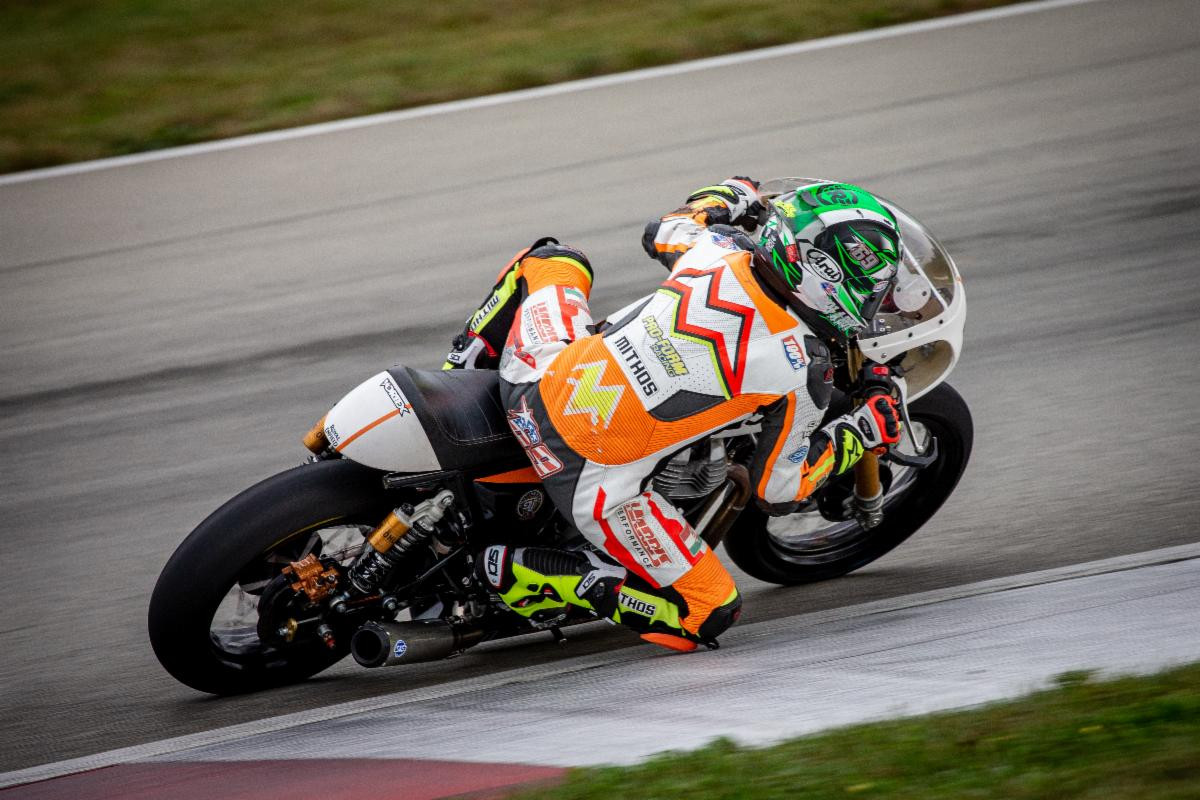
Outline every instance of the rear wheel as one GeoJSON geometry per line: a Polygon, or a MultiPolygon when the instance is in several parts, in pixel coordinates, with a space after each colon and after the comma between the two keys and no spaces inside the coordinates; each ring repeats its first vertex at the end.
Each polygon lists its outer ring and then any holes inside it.
{"type": "MultiPolygon", "coordinates": [[[[726,550],[733,562],[750,575],[766,582],[786,585],[813,582],[842,576],[879,558],[904,541],[929,520],[955,489],[968,461],[973,443],[973,423],[966,402],[950,385],[943,383],[909,406],[914,435],[923,448],[932,436],[938,438],[938,460],[922,470],[881,461],[881,478],[885,489],[884,522],[869,531],[841,512],[841,500],[852,492],[853,478],[849,473],[821,489],[820,507],[783,517],[769,517],[752,503],[738,517],[725,539],[726,550]]],[[[911,441],[906,434],[899,449],[913,453],[911,441]]]]}
{"type": "Polygon", "coordinates": [[[190,687],[215,694],[235,694],[297,682],[330,666],[349,653],[350,631],[335,631],[334,648],[329,647],[311,630],[301,629],[291,643],[266,642],[258,635],[259,599],[267,585],[289,563],[311,553],[347,564],[361,550],[365,535],[390,509],[377,472],[344,459],[305,465],[271,477],[239,494],[203,521],[181,544],[162,571],[151,598],[148,623],[150,639],[157,658],[172,676],[190,687]]]}

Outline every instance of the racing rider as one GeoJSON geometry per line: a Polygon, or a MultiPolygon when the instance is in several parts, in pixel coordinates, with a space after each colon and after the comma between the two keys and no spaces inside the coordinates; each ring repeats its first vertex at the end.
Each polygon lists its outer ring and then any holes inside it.
{"type": "Polygon", "coordinates": [[[817,428],[831,399],[833,367],[825,340],[852,338],[867,327],[893,282],[902,247],[895,218],[873,195],[848,183],[817,182],[763,203],[754,180],[738,177],[692,192],[683,207],[646,226],[642,247],[670,270],[668,278],[624,315],[598,333],[587,304],[594,273],[584,253],[545,238],[519,253],[501,272],[491,292],[455,341],[444,368],[498,368],[509,422],[556,506],[597,551],[492,546],[479,558],[479,571],[509,607],[539,624],[552,625],[574,605],[638,631],[645,640],[681,651],[714,642],[739,616],[741,599],[730,575],[676,507],[648,486],[650,478],[668,458],[710,434],[761,414],[762,426],[750,472],[757,500],[769,514],[788,514],[831,476],[847,472],[868,450],[882,453],[899,439],[900,422],[886,366],[867,365],[875,387],[860,407],[817,428]]]}

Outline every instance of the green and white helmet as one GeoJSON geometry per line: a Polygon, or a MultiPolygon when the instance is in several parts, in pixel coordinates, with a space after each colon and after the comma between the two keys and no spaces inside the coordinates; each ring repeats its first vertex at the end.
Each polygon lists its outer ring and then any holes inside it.
{"type": "Polygon", "coordinates": [[[758,272],[810,326],[826,336],[852,338],[866,329],[894,282],[902,250],[897,221],[892,213],[867,191],[848,183],[814,182],[773,198],[758,236],[755,263],[758,272]]]}

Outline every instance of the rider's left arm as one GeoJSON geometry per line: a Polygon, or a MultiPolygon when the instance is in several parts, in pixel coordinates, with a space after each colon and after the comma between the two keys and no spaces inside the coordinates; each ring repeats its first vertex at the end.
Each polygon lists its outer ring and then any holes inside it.
{"type": "Polygon", "coordinates": [[[715,185],[703,187],[691,193],[683,206],[658,220],[648,223],[643,234],[642,245],[647,254],[670,269],[681,255],[692,247],[709,226],[721,224],[743,224],[756,223],[762,208],[757,189],[759,184],[750,178],[736,177],[715,185]]]}

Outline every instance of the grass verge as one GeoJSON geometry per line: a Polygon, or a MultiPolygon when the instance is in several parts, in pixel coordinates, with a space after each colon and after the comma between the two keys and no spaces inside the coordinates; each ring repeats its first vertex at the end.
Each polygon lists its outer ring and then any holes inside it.
{"type": "Polygon", "coordinates": [[[846,32],[1004,4],[1013,0],[686,0],[488,0],[42,0],[6,0],[0,4],[0,172],[127,153],[527,87],[846,32]]]}
{"type": "Polygon", "coordinates": [[[1017,700],[968,711],[848,727],[762,749],[746,749],[721,741],[695,752],[668,754],[631,768],[592,768],[573,770],[562,786],[516,795],[521,800],[583,800],[682,798],[761,800],[812,798],[1026,799],[1117,798],[1124,800],[1200,798],[1200,663],[1155,675],[1094,682],[1086,672],[1061,675],[1055,688],[1017,700]]]}

